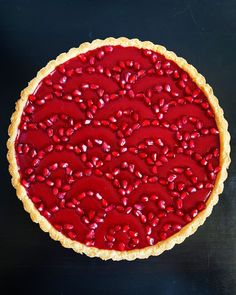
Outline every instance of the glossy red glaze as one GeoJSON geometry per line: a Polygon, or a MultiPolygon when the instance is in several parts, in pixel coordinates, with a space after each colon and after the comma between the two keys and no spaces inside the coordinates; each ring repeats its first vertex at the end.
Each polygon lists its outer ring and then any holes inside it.
{"type": "Polygon", "coordinates": [[[111,46],[97,49],[69,60],[57,68],[41,82],[29,98],[22,115],[19,131],[15,144],[17,160],[22,184],[38,210],[54,227],[68,237],[90,246],[106,249],[127,250],[153,245],[175,233],[197,216],[198,212],[204,209],[219,169],[219,138],[214,116],[205,96],[187,74],[173,62],[154,52],[131,47],[111,46]]]}

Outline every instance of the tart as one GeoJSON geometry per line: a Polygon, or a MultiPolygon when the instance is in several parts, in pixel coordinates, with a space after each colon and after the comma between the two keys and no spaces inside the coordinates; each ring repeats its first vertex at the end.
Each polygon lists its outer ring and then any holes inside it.
{"type": "Polygon", "coordinates": [[[49,233],[52,239],[60,241],[63,246],[92,257],[117,260],[125,259],[146,258],[152,255],[158,255],[183,241],[187,237],[194,233],[210,214],[222,191],[230,160],[230,153],[228,125],[212,89],[194,67],[161,46],[148,42],[142,42],[137,39],[108,38],[83,44],[60,55],[44,67],[21,93],[9,129],[8,151],[9,169],[17,195],[35,223],[39,223],[42,230],[49,233]]]}

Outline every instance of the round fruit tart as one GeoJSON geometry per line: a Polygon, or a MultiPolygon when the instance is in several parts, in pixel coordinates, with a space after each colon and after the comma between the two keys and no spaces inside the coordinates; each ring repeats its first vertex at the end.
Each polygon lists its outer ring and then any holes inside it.
{"type": "Polygon", "coordinates": [[[22,92],[11,120],[8,144],[8,157],[13,185],[16,189],[18,196],[34,222],[39,223],[42,230],[49,233],[52,239],[60,241],[63,246],[92,257],[117,260],[125,259],[146,258],[152,255],[158,255],[183,241],[187,237],[194,233],[210,214],[222,191],[230,160],[230,153],[228,125],[212,89],[194,67],[161,46],[148,42],[142,42],[137,39],[110,38],[83,44],[60,55],[39,71],[37,75],[22,92]]]}

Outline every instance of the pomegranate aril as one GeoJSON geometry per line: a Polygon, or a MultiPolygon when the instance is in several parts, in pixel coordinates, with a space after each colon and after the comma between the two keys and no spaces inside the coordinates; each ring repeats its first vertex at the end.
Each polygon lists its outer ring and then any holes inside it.
{"type": "Polygon", "coordinates": [[[178,174],[182,174],[184,171],[184,169],[180,167],[177,167],[173,168],[173,171],[178,174]]]}
{"type": "Polygon", "coordinates": [[[41,203],[41,199],[37,197],[33,197],[30,199],[34,202],[32,203],[38,204],[36,203],[41,203]]]}
{"type": "Polygon", "coordinates": [[[139,245],[140,240],[137,238],[132,238],[132,241],[133,245],[131,245],[135,247],[138,243],[139,245]]]}
{"type": "Polygon", "coordinates": [[[40,162],[41,161],[37,158],[35,159],[34,159],[32,163],[33,165],[33,167],[35,167],[39,166],[40,162]]]}
{"type": "Polygon", "coordinates": [[[176,224],[172,226],[173,231],[178,231],[182,229],[182,226],[180,224],[176,224]]]}
{"type": "Polygon", "coordinates": [[[108,242],[113,242],[111,243],[115,242],[115,237],[111,235],[106,235],[106,237],[105,237],[108,242]]]}
{"type": "Polygon", "coordinates": [[[219,149],[216,148],[213,152],[214,157],[217,157],[215,158],[219,157],[219,149]]]}
{"type": "Polygon", "coordinates": [[[25,173],[28,175],[32,174],[34,171],[32,168],[29,168],[25,170],[25,173]]]}
{"type": "Polygon", "coordinates": [[[158,203],[157,203],[159,208],[161,209],[165,209],[166,207],[166,202],[163,200],[159,200],[158,203]]]}
{"type": "Polygon", "coordinates": [[[172,227],[171,224],[167,223],[166,224],[162,226],[162,230],[165,232],[169,231],[171,228],[172,227]]]}
{"type": "Polygon", "coordinates": [[[166,206],[166,211],[167,213],[171,213],[174,212],[174,207],[170,206],[168,206],[167,208],[166,206]]]}
{"type": "Polygon", "coordinates": [[[197,216],[198,212],[198,211],[199,210],[195,209],[193,210],[192,210],[190,214],[192,217],[193,218],[197,216]]]}
{"type": "Polygon", "coordinates": [[[37,175],[36,178],[39,182],[44,182],[45,181],[45,177],[44,177],[41,175],[37,175]]]}
{"type": "Polygon", "coordinates": [[[164,90],[167,92],[170,92],[171,90],[171,86],[169,84],[165,84],[164,86],[164,90]]]}
{"type": "Polygon", "coordinates": [[[220,168],[222,167],[218,166],[214,168],[214,173],[216,174],[222,169],[220,168]]]}
{"type": "Polygon", "coordinates": [[[161,240],[165,240],[167,238],[167,234],[165,232],[161,232],[159,235],[161,240]]]}
{"type": "Polygon", "coordinates": [[[182,209],[183,207],[183,203],[182,199],[177,199],[176,202],[176,206],[178,209],[182,209]]]}
{"type": "Polygon", "coordinates": [[[127,246],[123,243],[119,243],[118,246],[118,250],[120,251],[124,251],[126,247],[127,246]]]}
{"type": "Polygon", "coordinates": [[[197,206],[197,209],[200,211],[204,210],[206,208],[206,204],[203,202],[199,202],[197,206]]]}
{"type": "Polygon", "coordinates": [[[149,236],[146,237],[146,238],[149,245],[151,245],[151,246],[155,244],[154,238],[153,238],[149,236]]]}
{"type": "Polygon", "coordinates": [[[54,223],[54,227],[57,231],[61,232],[63,228],[61,225],[55,224],[54,223]]]}
{"type": "Polygon", "coordinates": [[[169,183],[170,182],[173,182],[177,177],[177,175],[175,174],[170,174],[167,179],[169,183]]]}
{"type": "Polygon", "coordinates": [[[185,187],[185,184],[182,182],[181,182],[177,184],[177,190],[179,191],[183,191],[185,187]]]}
{"type": "Polygon", "coordinates": [[[150,212],[148,214],[148,220],[151,221],[152,221],[155,216],[154,213],[150,212]]]}
{"type": "Polygon", "coordinates": [[[130,214],[133,209],[132,207],[127,207],[125,210],[126,215],[127,214],[130,214]]]}
{"type": "Polygon", "coordinates": [[[70,231],[67,233],[67,234],[70,239],[74,240],[76,237],[77,236],[74,232],[70,231]]]}
{"type": "Polygon", "coordinates": [[[175,210],[175,213],[176,215],[181,217],[185,215],[184,214],[182,210],[177,210],[179,209],[175,210]]]}
{"type": "Polygon", "coordinates": [[[188,214],[187,213],[184,217],[185,221],[189,223],[190,221],[191,223],[192,219],[190,215],[188,214]]]}
{"type": "Polygon", "coordinates": [[[71,230],[75,227],[71,224],[64,224],[63,227],[65,230],[71,230]]]}
{"type": "Polygon", "coordinates": [[[163,76],[164,75],[164,71],[162,69],[158,69],[160,70],[157,70],[157,75],[159,76],[163,76]]]}
{"type": "Polygon", "coordinates": [[[131,238],[134,238],[138,236],[138,232],[132,231],[134,230],[129,230],[128,233],[131,238]]]}
{"type": "Polygon", "coordinates": [[[53,213],[54,213],[58,212],[60,209],[57,205],[56,205],[49,210],[53,213]]]}

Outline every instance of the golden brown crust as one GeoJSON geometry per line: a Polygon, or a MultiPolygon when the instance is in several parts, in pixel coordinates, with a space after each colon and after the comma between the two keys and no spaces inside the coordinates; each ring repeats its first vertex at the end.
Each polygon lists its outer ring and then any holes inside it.
{"type": "Polygon", "coordinates": [[[77,48],[70,49],[69,52],[60,54],[55,60],[49,62],[45,67],[40,70],[36,76],[21,93],[21,97],[16,104],[16,109],[11,118],[11,124],[9,128],[9,139],[7,143],[8,151],[7,157],[10,164],[9,169],[12,176],[12,183],[16,190],[17,196],[22,202],[25,210],[30,213],[30,217],[34,222],[39,223],[41,229],[46,232],[49,232],[50,237],[55,240],[60,241],[63,246],[67,248],[71,248],[76,252],[87,255],[91,257],[99,257],[105,260],[109,259],[116,260],[133,260],[137,258],[147,258],[152,255],[158,256],[163,252],[172,248],[175,244],[179,244],[196,231],[198,227],[204,223],[206,219],[211,213],[214,205],[218,202],[219,196],[223,190],[223,184],[227,176],[227,169],[230,163],[230,135],[228,131],[228,124],[224,117],[224,113],[218,102],[218,99],[214,96],[212,88],[207,84],[205,78],[191,65],[189,65],[185,59],[178,57],[172,51],[167,51],[165,47],[159,45],[155,45],[148,41],[143,42],[136,39],[129,39],[122,37],[117,39],[113,38],[108,38],[104,40],[95,40],[91,43],[86,42],[82,44],[77,48]],[[25,188],[19,182],[20,177],[17,165],[14,144],[22,112],[29,95],[34,91],[40,81],[52,71],[58,65],[80,54],[104,45],[111,45],[134,46],[140,48],[150,49],[159,53],[178,64],[182,69],[186,71],[193,80],[204,93],[208,99],[211,106],[214,112],[217,125],[219,130],[220,142],[220,162],[221,170],[218,174],[214,187],[206,205],[206,209],[199,213],[197,217],[192,222],[188,224],[181,230],[164,241],[158,242],[156,245],[147,247],[143,249],[137,249],[128,251],[104,250],[93,247],[88,247],[76,241],[73,241],[54,229],[50,223],[41,215],[27,195],[25,188]]]}

